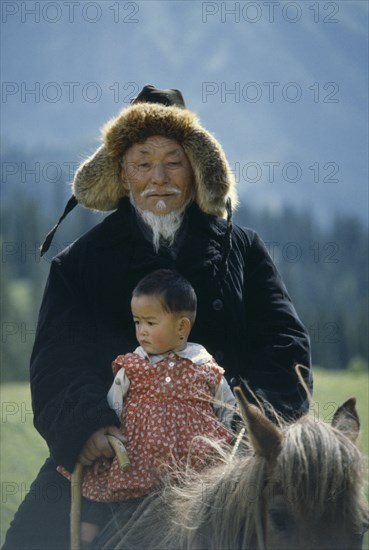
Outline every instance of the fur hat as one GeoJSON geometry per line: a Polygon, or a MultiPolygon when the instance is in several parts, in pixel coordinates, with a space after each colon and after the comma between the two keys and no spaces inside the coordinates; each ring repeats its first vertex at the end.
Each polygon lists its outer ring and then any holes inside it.
{"type": "Polygon", "coordinates": [[[152,135],[161,135],[178,141],[182,146],[192,167],[194,175],[195,201],[204,212],[224,217],[226,200],[230,197],[234,206],[237,202],[234,179],[221,146],[213,136],[200,125],[196,115],[187,109],[177,105],[168,106],[155,102],[146,103],[136,98],[135,103],[123,109],[117,117],[111,119],[102,129],[102,144],[95,153],[84,162],[77,171],[73,183],[73,192],[79,204],[89,208],[105,211],[117,208],[120,199],[126,195],[121,179],[121,163],[124,152],[133,144],[141,142],[152,135]]]}
{"type": "Polygon", "coordinates": [[[133,144],[141,142],[153,135],[161,135],[178,141],[182,146],[190,162],[194,175],[195,201],[203,212],[223,217],[230,208],[229,199],[234,207],[237,203],[237,197],[234,178],[221,146],[213,136],[201,126],[196,115],[187,109],[181,92],[176,89],[160,90],[151,85],[145,85],[139,95],[133,100],[131,105],[123,109],[118,116],[110,120],[102,129],[102,144],[95,153],[82,163],[76,172],[72,185],[73,193],[57,223],[48,234],[40,249],[42,256],[48,249],[59,224],[77,204],[96,210],[107,211],[116,209],[120,199],[127,194],[121,179],[121,163],[124,152],[133,144]]]}

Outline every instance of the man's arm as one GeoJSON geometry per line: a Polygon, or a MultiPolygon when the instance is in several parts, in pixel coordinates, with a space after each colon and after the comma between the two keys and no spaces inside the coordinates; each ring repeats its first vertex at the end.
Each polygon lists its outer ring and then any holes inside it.
{"type": "Polygon", "coordinates": [[[298,316],[278,271],[264,244],[255,233],[247,258],[245,270],[246,339],[248,344],[245,360],[248,374],[247,381],[251,389],[262,399],[270,403],[279,412],[288,417],[295,417],[308,412],[308,397],[298,378],[295,369],[297,363],[304,365],[301,374],[308,388],[312,389],[312,379],[309,336],[298,316]]]}
{"type": "Polygon", "coordinates": [[[99,347],[98,328],[83,298],[83,293],[60,258],[56,258],[52,263],[40,312],[37,333],[31,360],[31,387],[35,426],[47,442],[52,456],[57,464],[62,464],[71,472],[82,448],[92,434],[101,428],[108,426],[119,426],[119,421],[115,413],[109,406],[106,399],[110,365],[106,365],[99,361],[99,347]]]}

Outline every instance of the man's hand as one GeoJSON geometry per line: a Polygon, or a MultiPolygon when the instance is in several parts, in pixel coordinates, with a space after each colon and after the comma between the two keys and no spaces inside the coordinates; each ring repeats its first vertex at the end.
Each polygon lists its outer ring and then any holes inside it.
{"type": "Polygon", "coordinates": [[[114,452],[108,441],[106,435],[112,435],[116,437],[124,443],[125,439],[118,428],[115,426],[107,426],[102,428],[101,428],[92,434],[87,441],[81,451],[78,460],[83,466],[90,466],[93,462],[102,457],[109,458],[114,457],[114,452]]]}

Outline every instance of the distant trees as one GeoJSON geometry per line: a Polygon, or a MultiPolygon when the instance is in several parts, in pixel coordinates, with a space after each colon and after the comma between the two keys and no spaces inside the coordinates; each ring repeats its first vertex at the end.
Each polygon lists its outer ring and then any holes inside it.
{"type": "MultiPolygon", "coordinates": [[[[54,224],[59,214],[53,210],[44,208],[43,200],[26,194],[18,196],[12,194],[2,206],[2,219],[0,239],[1,245],[1,358],[0,381],[29,380],[28,367],[36,329],[38,313],[52,257],[93,225],[101,220],[101,216],[80,208],[78,214],[70,214],[70,219],[60,228],[48,253],[41,259],[39,248],[47,232],[54,224]]],[[[58,210],[62,211],[64,205],[61,203],[58,210]]]]}
{"type": "MultiPolygon", "coordinates": [[[[300,213],[288,208],[278,215],[267,212],[257,212],[242,206],[234,215],[237,223],[256,229],[264,240],[283,277],[301,318],[308,329],[311,337],[314,364],[331,369],[345,369],[349,365],[353,371],[365,369],[368,363],[368,242],[367,229],[355,219],[338,217],[330,227],[322,228],[315,223],[313,214],[309,212],[300,213]]],[[[47,232],[55,222],[64,205],[60,202],[57,214],[54,208],[45,208],[39,198],[28,194],[18,196],[12,192],[3,205],[1,240],[2,247],[1,310],[2,354],[1,381],[28,380],[28,366],[36,327],[38,312],[52,256],[102,219],[102,215],[77,208],[58,230],[53,246],[43,259],[39,257],[38,248],[47,232]]]]}
{"type": "Polygon", "coordinates": [[[251,226],[258,231],[266,243],[281,273],[298,312],[309,332],[312,344],[313,362],[325,368],[345,369],[353,358],[362,366],[368,363],[368,240],[367,229],[358,220],[338,216],[331,227],[323,228],[315,223],[313,214],[309,212],[299,213],[287,207],[282,214],[276,215],[266,212],[257,213],[245,208],[240,208],[235,217],[240,224],[251,226]]]}

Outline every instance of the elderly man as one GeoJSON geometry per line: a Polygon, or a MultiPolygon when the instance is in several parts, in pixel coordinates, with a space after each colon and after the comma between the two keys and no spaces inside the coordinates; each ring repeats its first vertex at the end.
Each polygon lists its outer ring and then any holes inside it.
{"type": "MultiPolygon", "coordinates": [[[[309,340],[277,271],[261,240],[254,231],[232,226],[230,202],[236,203],[235,187],[227,161],[220,145],[199,123],[195,115],[185,108],[183,98],[179,90],[159,90],[147,85],[137,98],[103,129],[103,145],[77,171],[74,182],[74,201],[90,208],[116,211],[53,259],[40,314],[38,329],[31,362],[31,381],[35,426],[49,444],[50,456],[17,514],[9,531],[5,548],[64,549],[68,546],[69,485],[54,468],[59,463],[71,471],[78,459],[87,466],[102,456],[113,456],[105,434],[120,435],[118,419],[105,398],[112,380],[111,363],[113,357],[133,350],[136,346],[134,326],[130,311],[131,292],[141,278],[156,268],[174,268],[190,281],[198,295],[198,314],[190,340],[203,344],[224,368],[228,379],[244,378],[255,395],[270,402],[276,410],[288,417],[303,415],[309,406],[294,371],[295,363],[310,365],[309,340]]],[[[311,373],[306,369],[306,383],[311,384],[311,373]]]]}

